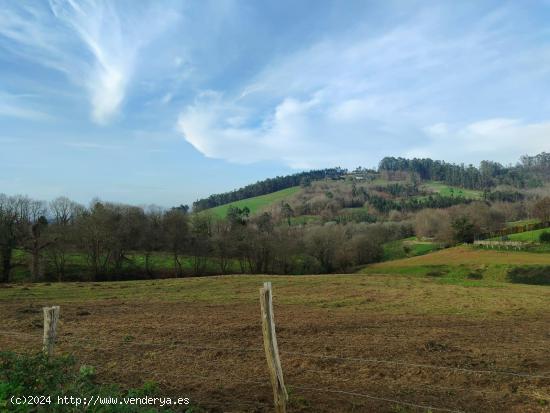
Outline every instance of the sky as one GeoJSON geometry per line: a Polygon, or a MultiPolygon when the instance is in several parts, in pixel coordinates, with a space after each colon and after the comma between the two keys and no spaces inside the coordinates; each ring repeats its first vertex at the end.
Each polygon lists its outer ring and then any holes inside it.
{"type": "Polygon", "coordinates": [[[383,156],[425,157],[475,165],[486,158],[506,164],[515,163],[521,155],[550,151],[550,1],[510,1],[466,0],[462,1],[366,0],[188,1],[0,0],[0,193],[23,194],[48,201],[62,194],[85,204],[93,198],[136,204],[177,205],[273,176],[326,167],[375,167],[383,156]]]}

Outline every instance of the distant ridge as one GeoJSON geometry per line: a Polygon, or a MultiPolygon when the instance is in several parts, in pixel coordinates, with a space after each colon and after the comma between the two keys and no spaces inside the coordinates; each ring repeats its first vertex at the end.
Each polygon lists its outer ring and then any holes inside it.
{"type": "Polygon", "coordinates": [[[325,179],[337,179],[346,174],[348,170],[337,167],[333,168],[307,171],[285,176],[279,176],[260,181],[232,191],[223,193],[210,195],[208,198],[199,199],[193,203],[193,211],[198,212],[207,209],[249,198],[268,194],[316,180],[325,179]]]}

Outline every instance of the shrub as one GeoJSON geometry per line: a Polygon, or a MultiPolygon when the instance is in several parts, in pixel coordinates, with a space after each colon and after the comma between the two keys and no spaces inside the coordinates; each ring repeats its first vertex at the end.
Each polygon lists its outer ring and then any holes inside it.
{"type": "Polygon", "coordinates": [[[467,276],[468,279],[475,280],[481,280],[483,277],[483,275],[481,271],[472,271],[474,272],[470,272],[467,276]]]}
{"type": "Polygon", "coordinates": [[[550,285],[550,266],[539,266],[537,267],[517,267],[508,271],[508,278],[511,282],[516,283],[528,284],[537,285],[550,285]]]}
{"type": "MultiPolygon", "coordinates": [[[[90,406],[63,404],[57,404],[57,398],[67,396],[79,397],[83,399],[91,396],[120,398],[125,397],[141,397],[158,395],[155,385],[151,383],[145,385],[141,388],[124,391],[113,385],[102,385],[94,382],[95,370],[92,366],[82,366],[78,369],[74,358],[69,356],[47,358],[41,354],[33,355],[18,355],[8,352],[0,352],[0,411],[26,412],[31,411],[73,413],[84,411],[100,413],[125,413],[142,412],[151,413],[161,411],[159,407],[118,404],[90,406]],[[36,410],[28,407],[38,407],[26,405],[14,405],[9,401],[12,396],[30,396],[50,396],[50,401],[36,410]]],[[[178,406],[186,408],[185,412],[200,412],[189,406],[178,406]]],[[[162,409],[166,412],[171,411],[162,409]]]]}
{"type": "Polygon", "coordinates": [[[541,233],[539,237],[539,241],[542,243],[550,243],[550,233],[549,231],[545,231],[541,233]]]}

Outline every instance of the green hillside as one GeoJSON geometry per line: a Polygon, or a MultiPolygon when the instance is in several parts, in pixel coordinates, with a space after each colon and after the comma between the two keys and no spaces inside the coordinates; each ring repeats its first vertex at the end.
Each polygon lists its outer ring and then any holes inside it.
{"type": "Polygon", "coordinates": [[[427,182],[422,186],[426,189],[434,192],[446,197],[454,196],[458,197],[459,196],[469,199],[482,199],[482,192],[477,190],[467,189],[456,187],[450,186],[443,183],[434,181],[429,181],[431,182],[427,182]]]}
{"type": "Polygon", "coordinates": [[[495,283],[508,282],[511,271],[516,270],[544,269],[550,267],[550,254],[544,254],[521,251],[506,251],[477,249],[470,246],[459,246],[429,253],[422,255],[388,261],[369,265],[360,270],[361,273],[376,275],[404,275],[410,277],[422,277],[443,284],[456,284],[469,286],[484,285],[491,285],[495,283]]]}
{"type": "Polygon", "coordinates": [[[225,217],[230,206],[242,208],[247,207],[250,209],[251,214],[253,214],[264,208],[269,206],[269,205],[277,203],[287,198],[300,190],[299,185],[268,194],[250,198],[223,205],[206,210],[210,212],[215,216],[221,218],[225,217]]]}
{"type": "Polygon", "coordinates": [[[383,245],[383,261],[387,261],[410,257],[426,254],[438,249],[438,244],[431,242],[418,241],[416,237],[410,237],[410,238],[388,242],[383,245]]]}
{"type": "MultiPolygon", "coordinates": [[[[537,230],[529,231],[508,235],[508,238],[512,241],[534,242],[538,242],[539,240],[540,234],[547,231],[550,232],[550,228],[545,228],[537,230]]],[[[494,239],[499,239],[499,237],[498,237],[494,239]]]]}

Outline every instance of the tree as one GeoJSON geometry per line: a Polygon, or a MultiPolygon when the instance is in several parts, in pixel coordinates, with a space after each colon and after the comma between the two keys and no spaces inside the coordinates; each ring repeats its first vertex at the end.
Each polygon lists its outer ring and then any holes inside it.
{"type": "Polygon", "coordinates": [[[344,241],[344,233],[341,227],[337,225],[328,225],[330,226],[316,227],[312,228],[306,235],[306,249],[310,255],[316,258],[325,272],[331,272],[335,269],[337,252],[339,248],[343,247],[344,241]]]}
{"type": "Polygon", "coordinates": [[[189,251],[193,260],[193,268],[194,274],[204,274],[206,270],[206,266],[208,261],[208,257],[211,253],[212,247],[211,243],[212,231],[212,217],[206,213],[192,215],[191,222],[191,231],[189,239],[189,251]]]}
{"type": "Polygon", "coordinates": [[[165,238],[165,244],[169,251],[171,251],[173,257],[174,269],[177,277],[183,276],[183,265],[180,257],[184,254],[188,241],[189,236],[188,217],[186,213],[178,209],[172,209],[165,214],[163,220],[163,230],[165,238]]]}
{"type": "Polygon", "coordinates": [[[143,229],[141,232],[141,238],[139,241],[139,245],[144,255],[144,268],[147,275],[152,279],[154,275],[154,270],[151,259],[153,252],[162,250],[163,244],[163,212],[162,208],[155,206],[149,206],[144,215],[143,225],[143,229]]]}
{"type": "Polygon", "coordinates": [[[281,206],[281,211],[282,215],[287,221],[288,226],[291,226],[291,219],[294,215],[294,212],[292,208],[289,204],[288,202],[283,202],[281,206]]]}
{"type": "Polygon", "coordinates": [[[229,224],[226,220],[217,220],[214,225],[214,230],[212,236],[212,248],[222,274],[227,274],[230,267],[231,258],[236,254],[235,249],[230,236],[231,228],[229,224]]]}
{"type": "Polygon", "coordinates": [[[31,268],[31,276],[34,281],[38,280],[43,275],[42,255],[42,251],[52,243],[45,235],[46,230],[48,226],[48,221],[45,216],[47,212],[46,202],[36,201],[21,197],[20,202],[25,204],[23,210],[27,212],[21,216],[21,222],[24,228],[22,243],[23,249],[30,255],[31,259],[30,270],[31,268]]]}
{"type": "Polygon", "coordinates": [[[82,214],[77,222],[78,240],[79,247],[85,252],[90,271],[94,280],[98,281],[110,276],[110,264],[116,249],[115,231],[117,226],[117,221],[121,218],[107,205],[95,199],[92,203],[91,208],[82,214]]]}
{"type": "Polygon", "coordinates": [[[246,206],[242,209],[238,207],[234,206],[229,206],[227,211],[226,218],[232,227],[235,226],[242,226],[247,224],[249,217],[250,213],[250,209],[246,206]]]}
{"type": "Polygon", "coordinates": [[[248,263],[251,272],[258,273],[268,273],[271,263],[273,247],[272,242],[273,241],[272,237],[274,229],[273,219],[270,213],[264,212],[252,220],[252,224],[248,229],[248,235],[246,239],[248,244],[247,252],[248,263]]]}
{"type": "Polygon", "coordinates": [[[453,231],[454,238],[455,242],[462,243],[473,243],[475,236],[475,227],[473,223],[469,219],[467,216],[464,215],[454,219],[451,224],[453,231]]]}
{"type": "Polygon", "coordinates": [[[19,218],[16,206],[16,198],[0,194],[0,254],[2,269],[2,276],[1,281],[5,283],[9,282],[12,265],[12,261],[13,251],[17,245],[19,218]]]}
{"type": "Polygon", "coordinates": [[[66,278],[67,264],[67,258],[69,253],[75,249],[76,238],[75,223],[79,216],[81,216],[85,209],[84,207],[72,201],[65,197],[60,197],[49,203],[49,210],[52,217],[52,221],[48,227],[48,236],[51,242],[46,251],[47,256],[54,267],[57,280],[62,281],[66,278]]]}
{"type": "Polygon", "coordinates": [[[366,234],[361,234],[352,238],[351,246],[354,256],[354,265],[362,265],[380,261],[383,255],[383,248],[381,243],[375,238],[366,234]]]}
{"type": "Polygon", "coordinates": [[[539,237],[539,241],[542,243],[550,243],[550,232],[546,231],[545,231],[541,233],[539,237]]]}
{"type": "Polygon", "coordinates": [[[545,222],[550,222],[550,197],[544,197],[534,203],[533,208],[533,215],[537,218],[542,222],[547,223],[545,222]]]}

